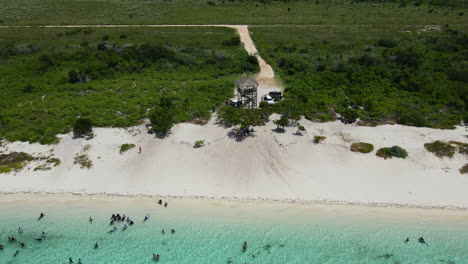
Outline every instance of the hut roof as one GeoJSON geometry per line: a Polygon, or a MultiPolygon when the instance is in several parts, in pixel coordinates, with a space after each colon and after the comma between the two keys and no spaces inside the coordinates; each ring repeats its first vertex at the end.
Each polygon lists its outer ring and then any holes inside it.
{"type": "Polygon", "coordinates": [[[240,79],[236,81],[238,88],[247,87],[257,87],[258,85],[257,81],[254,79],[249,77],[245,77],[245,78],[240,79]]]}

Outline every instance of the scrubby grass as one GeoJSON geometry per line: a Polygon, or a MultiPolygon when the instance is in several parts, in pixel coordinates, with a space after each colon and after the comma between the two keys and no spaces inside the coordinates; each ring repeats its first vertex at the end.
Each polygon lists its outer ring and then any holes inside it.
{"type": "Polygon", "coordinates": [[[258,67],[241,46],[223,46],[223,41],[231,39],[236,35],[234,29],[220,28],[40,28],[17,28],[13,29],[0,29],[0,129],[0,136],[12,141],[18,140],[53,144],[56,134],[69,132],[78,118],[89,119],[94,127],[124,127],[137,124],[138,120],[149,116],[152,110],[159,102],[162,96],[169,98],[174,105],[173,122],[183,122],[198,118],[207,120],[211,109],[218,106],[232,95],[235,80],[242,74],[258,71],[258,67]],[[104,36],[109,40],[103,41],[104,36]]]}
{"type": "Polygon", "coordinates": [[[204,146],[205,144],[205,140],[198,140],[194,142],[194,148],[200,148],[204,146]]]}
{"type": "Polygon", "coordinates": [[[453,146],[449,143],[448,143],[441,141],[434,141],[436,142],[429,143],[425,143],[424,146],[427,151],[434,153],[437,157],[441,158],[446,157],[452,158],[454,156],[456,149],[457,148],[453,146]]]}
{"type": "Polygon", "coordinates": [[[131,149],[137,146],[134,144],[123,144],[120,146],[119,153],[122,154],[131,149]]]}
{"type": "Polygon", "coordinates": [[[327,138],[323,136],[321,136],[315,135],[313,138],[313,142],[316,144],[318,144],[327,138]]]}
{"type": "Polygon", "coordinates": [[[89,156],[85,153],[78,153],[77,155],[76,153],[74,160],[74,164],[79,164],[81,169],[88,169],[92,168],[93,164],[92,160],[90,160],[89,156]]]}
{"type": "Polygon", "coordinates": [[[356,152],[365,153],[369,153],[373,151],[374,150],[374,146],[372,144],[368,143],[360,142],[356,142],[358,143],[353,143],[350,148],[351,151],[356,152]]]}
{"type": "Polygon", "coordinates": [[[459,170],[461,174],[468,174],[468,163],[466,164],[459,170]]]}
{"type": "Polygon", "coordinates": [[[457,152],[464,155],[468,154],[468,144],[466,143],[454,141],[445,142],[443,141],[433,141],[435,142],[423,144],[425,145],[423,146],[430,152],[434,153],[437,157],[441,158],[446,157],[452,158],[456,152],[457,152]]]}
{"type": "Polygon", "coordinates": [[[275,105],[275,111],[308,118],[315,121],[328,121],[336,119],[336,113],[361,119],[368,124],[398,123],[413,126],[420,126],[438,128],[452,128],[463,120],[468,121],[468,115],[465,109],[468,104],[468,74],[466,62],[468,58],[468,37],[464,27],[456,27],[426,28],[422,26],[401,26],[380,25],[376,26],[303,26],[251,27],[253,37],[262,56],[269,62],[286,85],[285,100],[275,105]]]}
{"type": "Polygon", "coordinates": [[[390,158],[396,157],[397,158],[401,158],[405,159],[408,155],[407,151],[402,148],[398,146],[393,146],[389,148],[382,148],[377,151],[376,155],[385,159],[390,158]]]}
{"type": "Polygon", "coordinates": [[[170,1],[164,0],[117,0],[109,1],[103,0],[87,1],[65,0],[17,0],[13,1],[2,1],[0,12],[1,23],[8,25],[79,24],[357,24],[377,24],[381,25],[394,24],[432,24],[459,23],[466,22],[466,15],[460,16],[460,12],[466,11],[466,0],[449,1],[444,0],[436,1],[379,1],[334,0],[302,1],[268,1],[260,0],[236,1],[174,0],[170,1]]]}
{"type": "Polygon", "coordinates": [[[449,141],[449,143],[455,145],[457,148],[458,153],[465,155],[467,155],[468,153],[468,143],[459,142],[455,141],[449,141]]]}
{"type": "Polygon", "coordinates": [[[0,154],[0,173],[8,173],[12,171],[16,171],[20,170],[25,166],[29,163],[27,162],[33,161],[35,158],[29,154],[24,152],[10,152],[12,153],[4,154],[0,154]]]}

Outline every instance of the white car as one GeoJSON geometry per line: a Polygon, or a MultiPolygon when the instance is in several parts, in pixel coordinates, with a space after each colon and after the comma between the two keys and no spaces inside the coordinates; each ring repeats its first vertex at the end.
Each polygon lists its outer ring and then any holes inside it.
{"type": "Polygon", "coordinates": [[[269,95],[267,94],[262,97],[262,101],[266,102],[270,105],[274,104],[275,103],[274,99],[269,95]]]}

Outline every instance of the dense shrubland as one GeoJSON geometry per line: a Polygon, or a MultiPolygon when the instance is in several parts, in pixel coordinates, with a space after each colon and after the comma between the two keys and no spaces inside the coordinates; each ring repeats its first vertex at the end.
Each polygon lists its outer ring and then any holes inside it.
{"type": "Polygon", "coordinates": [[[287,24],[302,25],[306,24],[323,25],[361,25],[365,24],[382,25],[396,24],[405,25],[415,24],[424,25],[464,23],[467,5],[466,0],[171,0],[125,0],[99,1],[53,0],[16,0],[14,1],[3,1],[0,11],[0,25],[17,25],[98,24],[247,24],[251,25],[266,24],[287,24]]]}
{"type": "Polygon", "coordinates": [[[337,113],[351,120],[358,118],[362,120],[361,124],[374,125],[388,122],[416,126],[439,128],[452,128],[464,121],[468,121],[468,115],[465,109],[468,104],[468,36],[462,31],[452,30],[447,27],[427,33],[423,27],[416,28],[394,27],[303,27],[265,28],[259,27],[253,28],[254,36],[261,52],[277,71],[287,86],[285,93],[286,100],[274,106],[276,111],[280,113],[287,112],[296,116],[302,115],[311,120],[324,121],[335,120],[337,113]]]}
{"type": "Polygon", "coordinates": [[[0,45],[6,45],[15,49],[32,46],[27,52],[4,52],[0,61],[0,90],[2,97],[0,101],[0,136],[12,140],[52,143],[56,134],[69,132],[75,125],[75,135],[90,134],[87,124],[76,122],[86,120],[93,126],[106,126],[123,127],[136,124],[141,118],[155,116],[161,109],[161,100],[170,101],[174,111],[170,111],[170,123],[182,122],[197,118],[208,119],[210,110],[219,105],[233,94],[234,81],[240,74],[258,71],[258,64],[253,56],[249,56],[240,45],[223,46],[223,41],[232,41],[234,34],[233,29],[217,28],[165,29],[79,29],[0,29],[0,45]]]}

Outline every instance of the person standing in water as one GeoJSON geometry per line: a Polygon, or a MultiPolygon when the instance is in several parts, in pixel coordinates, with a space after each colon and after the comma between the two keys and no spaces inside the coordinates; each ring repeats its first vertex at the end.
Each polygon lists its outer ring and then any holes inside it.
{"type": "Polygon", "coordinates": [[[142,150],[141,146],[139,146],[139,152],[137,153],[141,154],[142,150]]]}
{"type": "Polygon", "coordinates": [[[15,257],[19,254],[19,250],[15,250],[17,251],[13,254],[13,257],[15,257]]]}
{"type": "Polygon", "coordinates": [[[45,218],[45,214],[41,213],[38,219],[39,220],[41,220],[44,216],[45,218]]]}
{"type": "Polygon", "coordinates": [[[73,261],[71,257],[69,257],[69,263],[73,263],[73,261]]]}
{"type": "Polygon", "coordinates": [[[21,234],[23,233],[23,230],[20,226],[18,229],[18,233],[21,234]]]}
{"type": "Polygon", "coordinates": [[[89,221],[92,225],[93,221],[93,218],[91,217],[89,217],[89,221]]]}

